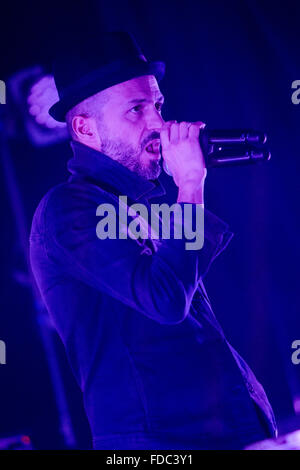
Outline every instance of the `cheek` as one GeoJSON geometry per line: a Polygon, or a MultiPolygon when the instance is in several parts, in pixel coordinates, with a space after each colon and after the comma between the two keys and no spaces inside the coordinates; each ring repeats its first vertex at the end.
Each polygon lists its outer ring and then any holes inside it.
{"type": "Polygon", "coordinates": [[[144,127],[141,123],[133,122],[129,120],[125,120],[125,123],[123,120],[123,122],[119,124],[119,130],[120,134],[119,134],[123,141],[128,143],[136,148],[140,146],[142,141],[144,127]]]}

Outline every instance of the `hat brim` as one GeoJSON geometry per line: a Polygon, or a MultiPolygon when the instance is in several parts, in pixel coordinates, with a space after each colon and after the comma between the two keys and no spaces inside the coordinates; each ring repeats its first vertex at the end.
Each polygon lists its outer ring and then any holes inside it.
{"type": "Polygon", "coordinates": [[[101,91],[117,84],[122,83],[136,77],[146,75],[154,75],[159,83],[164,76],[165,72],[165,62],[148,62],[140,61],[128,67],[121,66],[117,69],[111,70],[110,66],[107,67],[95,72],[95,74],[86,77],[72,87],[72,89],[49,109],[49,113],[56,121],[65,122],[65,119],[67,112],[79,103],[101,91]]]}

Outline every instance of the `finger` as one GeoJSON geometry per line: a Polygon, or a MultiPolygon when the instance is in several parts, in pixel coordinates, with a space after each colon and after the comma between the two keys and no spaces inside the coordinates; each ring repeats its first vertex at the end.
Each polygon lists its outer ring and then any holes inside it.
{"type": "Polygon", "coordinates": [[[186,139],[188,137],[188,133],[189,123],[182,121],[184,122],[180,122],[179,127],[179,138],[182,139],[186,139]]]}
{"type": "Polygon", "coordinates": [[[206,127],[206,123],[205,123],[201,121],[197,121],[192,124],[194,124],[199,125],[200,129],[204,129],[206,127]]]}
{"type": "Polygon", "coordinates": [[[165,121],[163,124],[162,128],[163,130],[166,126],[166,128],[170,128],[170,127],[173,123],[177,123],[177,120],[172,120],[168,121],[165,121]]]}
{"type": "Polygon", "coordinates": [[[160,139],[162,148],[165,148],[170,142],[169,130],[169,126],[164,126],[160,131],[160,139]]]}
{"type": "Polygon", "coordinates": [[[168,121],[164,122],[164,123],[160,131],[160,138],[163,134],[163,138],[164,142],[162,142],[162,145],[168,143],[170,139],[170,128],[172,124],[178,122],[175,120],[170,120],[172,121],[168,121]]]}
{"type": "Polygon", "coordinates": [[[179,140],[179,124],[177,123],[173,123],[170,128],[170,142],[173,143],[177,143],[179,140]]]}
{"type": "Polygon", "coordinates": [[[192,138],[199,138],[200,131],[200,127],[199,124],[193,122],[189,128],[189,137],[192,138]]]}

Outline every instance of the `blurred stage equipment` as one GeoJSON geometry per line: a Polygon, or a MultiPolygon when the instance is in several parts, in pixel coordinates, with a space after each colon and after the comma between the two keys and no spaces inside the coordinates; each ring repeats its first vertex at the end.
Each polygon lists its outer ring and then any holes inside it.
{"type": "Polygon", "coordinates": [[[50,145],[63,140],[67,137],[66,125],[59,123],[58,127],[53,127],[53,123],[45,117],[45,108],[57,99],[52,90],[48,90],[48,84],[53,87],[53,82],[43,75],[41,68],[37,67],[18,72],[7,81],[7,105],[0,105],[0,154],[7,191],[15,221],[17,238],[26,264],[25,278],[29,281],[25,283],[30,289],[33,307],[35,311],[37,325],[48,366],[58,413],[59,429],[66,448],[76,448],[76,442],[59,363],[55,343],[57,339],[57,334],[42,300],[32,274],[29,259],[29,233],[23,203],[10,152],[9,139],[15,136],[11,123],[19,111],[23,119],[28,138],[34,146],[41,146],[50,145]]]}
{"type": "Polygon", "coordinates": [[[29,140],[33,146],[38,147],[48,146],[62,141],[68,139],[68,133],[66,124],[54,120],[48,113],[49,108],[58,100],[58,96],[53,77],[45,72],[41,66],[35,66],[30,68],[19,71],[10,77],[8,81],[8,92],[14,106],[21,116],[29,140]]]}
{"type": "Polygon", "coordinates": [[[11,436],[3,438],[0,438],[0,450],[34,450],[34,449],[32,445],[30,437],[27,435],[18,435],[14,436],[11,436]]]}

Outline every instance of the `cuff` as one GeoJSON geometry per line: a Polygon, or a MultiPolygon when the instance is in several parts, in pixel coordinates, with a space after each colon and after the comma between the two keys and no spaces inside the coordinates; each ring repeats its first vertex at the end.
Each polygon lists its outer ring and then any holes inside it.
{"type": "Polygon", "coordinates": [[[231,240],[234,235],[234,233],[229,230],[228,224],[223,221],[211,212],[204,208],[204,226],[205,238],[212,246],[215,246],[214,254],[214,258],[218,256],[227,246],[231,240]]]}

